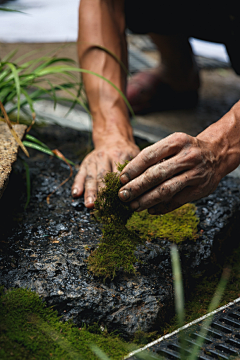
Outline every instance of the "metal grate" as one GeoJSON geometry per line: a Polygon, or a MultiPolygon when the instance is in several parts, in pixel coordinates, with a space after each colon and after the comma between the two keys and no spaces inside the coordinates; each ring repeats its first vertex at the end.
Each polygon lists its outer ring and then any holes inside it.
{"type": "MultiPolygon", "coordinates": [[[[240,303],[236,303],[230,306],[221,308],[221,310],[214,315],[212,322],[208,330],[208,332],[203,345],[199,353],[198,360],[211,360],[215,359],[219,360],[236,358],[240,359],[240,303]]],[[[146,347],[151,351],[160,355],[165,359],[170,360],[180,359],[180,346],[178,333],[168,337],[168,338],[158,342],[156,341],[154,345],[146,347]]],[[[190,354],[193,347],[200,335],[199,333],[203,322],[202,321],[188,327],[184,331],[186,343],[186,356],[190,354]]],[[[138,359],[134,355],[126,359],[133,360],[138,359]]]]}

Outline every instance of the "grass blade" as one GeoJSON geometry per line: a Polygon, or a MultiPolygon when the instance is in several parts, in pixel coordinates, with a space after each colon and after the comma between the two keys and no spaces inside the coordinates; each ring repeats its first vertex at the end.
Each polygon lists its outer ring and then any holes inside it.
{"type": "Polygon", "coordinates": [[[24,14],[27,14],[21,11],[8,8],[2,7],[0,7],[0,11],[11,12],[16,12],[24,14]]]}
{"type": "Polygon", "coordinates": [[[106,52],[110,55],[117,61],[124,71],[126,75],[131,75],[128,70],[124,63],[112,52],[108,49],[102,46],[98,45],[93,45],[94,48],[98,48],[106,52]]]}
{"type": "MultiPolygon", "coordinates": [[[[60,156],[55,154],[53,150],[52,152],[45,144],[40,142],[39,140],[35,139],[35,143],[34,143],[24,140],[23,143],[26,147],[32,148],[39,151],[47,154],[51,156],[55,156],[60,159],[63,160],[63,155],[60,156]]],[[[67,163],[73,166],[76,166],[76,164],[70,160],[64,157],[65,160],[64,161],[66,160],[67,163]]],[[[26,137],[27,138],[31,135],[27,134],[26,137]]]]}
{"type": "Polygon", "coordinates": [[[131,106],[129,102],[123,92],[113,83],[109,80],[103,76],[99,74],[92,71],[80,68],[60,66],[59,65],[57,66],[52,66],[50,72],[49,69],[43,69],[43,70],[39,72],[38,76],[45,76],[45,75],[62,73],[65,74],[70,71],[84,73],[90,74],[98,77],[105,81],[113,87],[121,96],[124,100],[129,110],[133,117],[135,117],[135,115],[131,106]]]}
{"type": "MultiPolygon", "coordinates": [[[[199,351],[203,345],[205,339],[207,335],[208,329],[211,323],[213,315],[211,315],[205,319],[200,330],[198,339],[197,340],[195,345],[191,350],[191,355],[189,356],[187,360],[196,360],[198,357],[199,351]]],[[[216,309],[218,306],[220,302],[225,289],[229,278],[230,273],[229,269],[224,269],[222,276],[216,290],[211,302],[209,306],[208,313],[209,313],[216,309]]]]}
{"type": "Polygon", "coordinates": [[[48,79],[48,84],[50,85],[52,92],[53,95],[52,95],[54,102],[54,111],[56,108],[57,102],[57,98],[55,89],[50,81],[48,79]]]}
{"type": "Polygon", "coordinates": [[[98,346],[94,345],[90,345],[90,348],[95,355],[101,360],[111,360],[98,346]]]}
{"type": "Polygon", "coordinates": [[[16,49],[14,50],[13,50],[2,59],[1,62],[7,62],[17,53],[17,49],[16,49]]]}
{"type": "Polygon", "coordinates": [[[20,109],[20,96],[21,92],[19,78],[18,73],[16,67],[12,63],[8,62],[7,63],[7,64],[11,70],[14,78],[15,82],[18,104],[18,113],[17,117],[19,121],[20,109]]]}
{"type": "Polygon", "coordinates": [[[33,136],[29,134],[26,134],[25,138],[28,140],[29,140],[47,149],[51,151],[49,147],[39,140],[37,139],[33,136]]]}
{"type": "MultiPolygon", "coordinates": [[[[35,113],[35,111],[33,107],[33,102],[31,98],[25,89],[21,89],[21,91],[24,95],[26,99],[32,113],[35,113]]],[[[21,107],[21,102],[20,105],[21,107]]]]}
{"type": "Polygon", "coordinates": [[[158,355],[158,354],[144,350],[140,352],[135,354],[134,357],[138,358],[136,359],[145,360],[164,360],[164,358],[163,357],[158,355]]]}
{"type": "MultiPolygon", "coordinates": [[[[184,325],[185,318],[184,299],[184,293],[183,286],[182,275],[179,256],[177,247],[174,243],[171,246],[171,255],[172,267],[174,283],[175,305],[175,308],[178,320],[178,324],[180,328],[184,325]]],[[[181,350],[180,351],[182,360],[186,358],[185,353],[186,343],[184,333],[182,330],[179,334],[181,350]]]]}
{"type": "Polygon", "coordinates": [[[54,156],[54,154],[51,150],[39,145],[38,144],[29,142],[24,140],[23,143],[26,147],[32,148],[36,150],[40,151],[49,155],[54,156]]]}

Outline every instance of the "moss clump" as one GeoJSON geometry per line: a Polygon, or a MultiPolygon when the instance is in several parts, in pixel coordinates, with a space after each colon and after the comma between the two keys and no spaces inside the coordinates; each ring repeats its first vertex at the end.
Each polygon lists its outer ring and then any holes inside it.
{"type": "MultiPolygon", "coordinates": [[[[96,276],[101,276],[105,278],[115,278],[116,271],[121,270],[134,274],[135,270],[133,265],[137,260],[134,254],[137,245],[153,238],[166,238],[171,241],[178,243],[187,239],[197,239],[197,225],[199,221],[195,215],[196,207],[192,204],[188,204],[168,214],[160,216],[149,215],[147,211],[139,213],[133,213],[128,204],[121,202],[118,196],[118,192],[121,187],[118,173],[107,173],[103,181],[103,186],[98,195],[95,205],[95,209],[94,213],[97,220],[103,224],[103,235],[98,248],[92,253],[88,260],[89,270],[93,272],[96,276]]],[[[127,163],[117,165],[120,172],[127,163]]]]}
{"type": "Polygon", "coordinates": [[[190,203],[182,206],[182,207],[164,215],[150,215],[147,210],[143,211],[139,213],[134,213],[128,221],[126,225],[128,229],[133,231],[138,230],[141,238],[149,241],[153,238],[162,238],[167,239],[178,244],[183,241],[189,239],[193,240],[198,237],[197,232],[197,226],[200,220],[195,216],[196,209],[195,205],[190,203]]]}
{"type": "Polygon", "coordinates": [[[88,328],[85,326],[78,328],[70,322],[61,322],[56,312],[51,308],[47,308],[37,294],[25,289],[17,289],[9,290],[4,293],[0,287],[0,360],[16,359],[27,360],[34,359],[38,360],[51,359],[61,360],[74,359],[84,359],[95,360],[100,359],[91,351],[90,344],[96,345],[100,348],[112,359],[122,359],[128,352],[127,344],[115,335],[108,334],[107,331],[100,331],[99,326],[95,325],[88,328]]]}
{"type": "MultiPolygon", "coordinates": [[[[121,202],[118,196],[118,192],[121,187],[118,173],[111,172],[113,173],[107,173],[103,180],[104,186],[98,194],[98,197],[95,203],[95,216],[103,225],[103,235],[98,248],[93,252],[89,258],[89,269],[97,276],[102,276],[105,278],[114,278],[116,274],[116,271],[121,269],[129,273],[134,273],[135,271],[133,264],[137,261],[134,253],[137,244],[143,242],[143,241],[134,230],[129,230],[126,226],[127,221],[131,216],[133,212],[128,205],[121,202]]],[[[121,171],[127,163],[118,166],[118,170],[121,171]]]]}

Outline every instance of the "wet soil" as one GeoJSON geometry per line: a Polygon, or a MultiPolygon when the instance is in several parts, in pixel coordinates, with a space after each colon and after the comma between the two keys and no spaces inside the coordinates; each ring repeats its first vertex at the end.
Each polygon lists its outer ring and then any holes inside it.
{"type": "MultiPolygon", "coordinates": [[[[127,337],[134,334],[137,330],[150,331],[156,329],[163,320],[169,317],[173,310],[173,297],[170,255],[170,242],[157,238],[138,247],[136,254],[140,261],[135,264],[137,275],[130,275],[120,272],[113,281],[108,280],[104,283],[102,279],[94,277],[87,269],[87,257],[96,247],[101,234],[101,227],[91,218],[91,212],[84,207],[83,198],[73,200],[70,192],[73,179],[57,190],[50,198],[50,205],[47,204],[46,198],[69,174],[69,167],[59,160],[32,150],[29,162],[31,177],[31,200],[28,207],[24,210],[26,195],[25,175],[21,161],[17,162],[11,175],[8,186],[0,202],[1,221],[0,230],[0,282],[5,288],[16,287],[27,287],[37,292],[49,305],[53,305],[65,320],[72,318],[74,322],[80,326],[84,323],[90,324],[97,322],[110,330],[117,330],[127,337]]],[[[225,257],[234,244],[238,243],[237,233],[239,232],[240,210],[240,181],[227,177],[220,184],[215,193],[197,202],[197,214],[200,218],[199,237],[195,242],[187,241],[179,247],[187,294],[192,291],[196,277],[213,272],[223,263],[225,257]]],[[[49,125],[31,132],[51,148],[57,148],[67,157],[76,162],[82,159],[87,148],[91,143],[89,133],[49,125]]],[[[141,147],[141,139],[136,140],[141,147]]]]}

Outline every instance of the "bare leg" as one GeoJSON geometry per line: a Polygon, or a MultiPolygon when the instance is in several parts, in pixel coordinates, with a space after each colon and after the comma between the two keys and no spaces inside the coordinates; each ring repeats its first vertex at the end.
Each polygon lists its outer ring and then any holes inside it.
{"type": "Polygon", "coordinates": [[[161,55],[160,65],[156,68],[139,73],[132,77],[128,83],[127,90],[127,96],[135,112],[142,112],[154,110],[159,110],[167,108],[181,108],[194,106],[196,104],[198,91],[200,84],[199,74],[192,50],[187,37],[180,35],[172,35],[168,36],[155,34],[149,34],[156,45],[161,55]]]}

